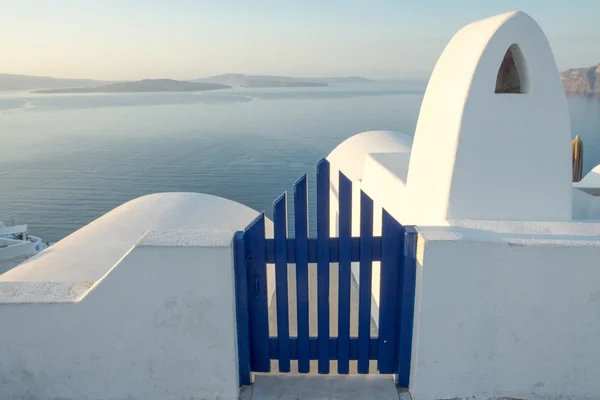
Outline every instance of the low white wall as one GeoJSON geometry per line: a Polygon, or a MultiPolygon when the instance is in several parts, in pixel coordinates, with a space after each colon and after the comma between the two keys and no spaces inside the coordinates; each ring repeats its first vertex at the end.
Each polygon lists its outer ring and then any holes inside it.
{"type": "MultiPolygon", "coordinates": [[[[258,215],[256,211],[227,199],[196,193],[166,193],[145,196],[120,206],[21,265],[0,276],[0,400],[77,400],[84,399],[107,400],[238,399],[238,381],[232,239],[235,231],[242,230],[258,215]]],[[[272,233],[272,224],[267,220],[267,234],[272,233]]]]}
{"type": "Polygon", "coordinates": [[[415,400],[428,400],[454,398],[484,399],[507,398],[530,399],[597,399],[600,392],[600,307],[600,224],[531,225],[527,228],[507,223],[494,229],[489,222],[487,227],[451,229],[447,228],[421,228],[418,247],[417,286],[410,390],[415,400]],[[516,228],[523,233],[505,233],[516,228]]]}
{"type": "Polygon", "coordinates": [[[130,201],[116,208],[63,239],[16,268],[0,276],[0,281],[28,281],[41,282],[46,281],[75,282],[96,281],[100,279],[125,255],[147,230],[219,228],[233,230],[243,230],[258,214],[255,210],[230,200],[210,195],[198,193],[159,193],[144,196],[130,201]]]}
{"type": "Polygon", "coordinates": [[[0,395],[3,400],[44,399],[76,400],[85,399],[238,399],[236,336],[231,231],[195,230],[182,231],[150,232],[85,299],[77,303],[48,304],[44,303],[15,304],[14,283],[0,282],[0,319],[2,323],[0,334],[0,395]]]}

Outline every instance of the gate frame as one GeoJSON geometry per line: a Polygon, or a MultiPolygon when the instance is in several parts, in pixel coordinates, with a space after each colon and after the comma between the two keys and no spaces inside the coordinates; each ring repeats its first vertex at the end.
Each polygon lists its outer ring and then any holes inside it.
{"type": "MultiPolygon", "coordinates": [[[[338,373],[348,374],[347,364],[349,360],[358,360],[358,373],[363,374],[369,373],[369,360],[377,360],[380,373],[393,374],[397,387],[409,387],[415,293],[417,231],[411,226],[404,227],[383,209],[382,218],[382,236],[373,237],[373,201],[361,190],[361,233],[359,237],[350,237],[352,202],[352,182],[340,172],[340,231],[338,237],[329,237],[329,163],[322,159],[317,166],[317,238],[308,238],[307,225],[307,180],[305,175],[294,184],[294,196],[296,231],[296,238],[287,238],[287,219],[286,192],[274,202],[274,238],[265,238],[265,212],[261,213],[244,231],[236,232],[233,239],[239,379],[240,387],[252,384],[252,372],[270,372],[271,360],[278,359],[281,372],[289,372],[291,360],[298,360],[299,373],[309,373],[309,359],[319,360],[318,373],[328,375],[330,360],[338,360],[338,373]],[[370,336],[372,285],[368,278],[365,285],[368,289],[359,290],[359,336],[351,338],[338,332],[338,337],[331,337],[329,326],[329,278],[331,262],[340,262],[340,285],[342,277],[342,262],[349,267],[343,274],[351,279],[350,262],[359,262],[361,275],[370,276],[373,261],[381,261],[381,279],[379,311],[380,315],[377,339],[370,336]],[[302,273],[297,269],[297,295],[300,300],[300,290],[308,289],[308,263],[317,263],[318,323],[327,316],[327,325],[319,325],[317,337],[308,337],[308,315],[299,315],[305,307],[308,312],[308,304],[298,305],[298,336],[292,338],[286,329],[280,330],[279,326],[289,326],[287,264],[298,262],[307,269],[302,273]],[[266,264],[275,264],[278,336],[269,336],[269,324],[266,264]]],[[[337,324],[345,330],[346,319],[339,312],[337,324]]],[[[344,299],[339,287],[340,300],[344,299]]]]}

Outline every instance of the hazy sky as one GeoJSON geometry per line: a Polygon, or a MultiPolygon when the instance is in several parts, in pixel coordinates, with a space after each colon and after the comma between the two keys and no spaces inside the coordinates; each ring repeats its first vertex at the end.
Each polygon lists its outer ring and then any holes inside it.
{"type": "Polygon", "coordinates": [[[223,73],[272,74],[307,76],[359,75],[374,78],[419,78],[428,76],[445,45],[460,27],[474,20],[517,9],[527,12],[539,22],[548,36],[560,68],[594,65],[600,61],[600,0],[410,0],[209,0],[0,0],[0,72],[100,79],[132,79],[165,77],[186,79],[223,73]]]}

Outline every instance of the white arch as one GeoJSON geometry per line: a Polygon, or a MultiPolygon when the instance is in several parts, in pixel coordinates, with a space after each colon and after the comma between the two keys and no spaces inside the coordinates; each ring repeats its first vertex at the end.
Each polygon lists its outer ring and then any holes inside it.
{"type": "Polygon", "coordinates": [[[429,82],[422,105],[413,144],[407,182],[413,209],[418,211],[415,224],[441,224],[453,219],[511,220],[567,220],[571,218],[570,124],[566,99],[552,52],[546,37],[536,22],[524,12],[511,12],[475,22],[463,28],[453,37],[438,61],[429,82]],[[508,48],[514,44],[519,45],[528,71],[527,94],[495,94],[497,73],[508,48]]]}

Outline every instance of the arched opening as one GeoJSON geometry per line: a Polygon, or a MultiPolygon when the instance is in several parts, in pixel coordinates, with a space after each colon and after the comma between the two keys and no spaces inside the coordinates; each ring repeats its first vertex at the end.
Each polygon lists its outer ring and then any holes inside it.
{"type": "Polygon", "coordinates": [[[502,62],[497,74],[495,93],[502,94],[523,94],[529,92],[529,83],[527,65],[519,46],[517,44],[513,44],[508,49],[505,54],[502,62]]]}

